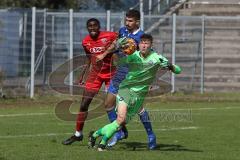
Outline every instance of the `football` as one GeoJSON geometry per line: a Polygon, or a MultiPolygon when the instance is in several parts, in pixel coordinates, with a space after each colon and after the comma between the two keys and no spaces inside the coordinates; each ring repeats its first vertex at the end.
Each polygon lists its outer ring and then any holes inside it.
{"type": "Polygon", "coordinates": [[[137,45],[134,39],[130,38],[126,38],[124,41],[124,45],[121,46],[121,49],[124,54],[129,55],[133,54],[137,48],[137,45]]]}

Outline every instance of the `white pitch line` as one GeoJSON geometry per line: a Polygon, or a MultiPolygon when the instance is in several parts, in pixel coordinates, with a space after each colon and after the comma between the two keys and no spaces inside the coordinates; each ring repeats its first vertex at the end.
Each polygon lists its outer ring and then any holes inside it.
{"type": "MultiPolygon", "coordinates": [[[[218,108],[211,107],[213,108],[209,107],[205,107],[207,108],[188,108],[172,109],[164,109],[150,110],[147,111],[168,111],[175,110],[173,111],[177,110],[176,111],[180,110],[178,111],[187,110],[214,110],[218,109],[216,110],[223,109],[240,109],[240,107],[218,107],[220,108],[216,107],[218,108]]],[[[26,113],[24,114],[4,114],[0,115],[0,119],[2,117],[14,117],[29,116],[37,116],[48,115],[52,115],[55,113],[26,113]]]]}
{"type": "MultiPolygon", "coordinates": [[[[44,134],[39,134],[23,135],[12,135],[4,136],[0,136],[0,139],[4,139],[19,138],[25,138],[40,137],[48,137],[55,136],[66,135],[70,135],[74,133],[42,133],[44,134]]],[[[198,127],[192,126],[188,127],[184,127],[172,128],[162,128],[154,129],[154,131],[170,131],[181,130],[185,130],[198,129],[198,127]]],[[[143,129],[141,130],[127,130],[130,132],[145,132],[145,130],[143,129]]]]}
{"type": "Polygon", "coordinates": [[[14,117],[27,116],[36,116],[49,115],[54,114],[52,113],[26,113],[22,114],[4,114],[0,115],[0,117],[14,117]]]}
{"type": "Polygon", "coordinates": [[[74,134],[72,133],[46,133],[44,134],[36,134],[32,135],[34,134],[30,135],[12,135],[4,136],[0,136],[0,139],[16,138],[24,138],[39,137],[47,137],[54,136],[63,135],[74,134]]]}
{"type": "Polygon", "coordinates": [[[180,111],[183,110],[214,110],[218,109],[216,110],[221,109],[240,109],[240,107],[218,107],[220,108],[216,107],[206,107],[204,108],[187,108],[173,109],[164,109],[150,110],[148,111],[166,111],[177,110],[175,111],[180,110],[180,111]]]}
{"type": "MultiPolygon", "coordinates": [[[[185,130],[198,129],[198,127],[192,126],[188,127],[184,127],[172,128],[164,128],[152,129],[155,131],[168,131],[181,130],[185,130]]],[[[128,130],[131,132],[141,132],[146,130],[128,130]]]]}

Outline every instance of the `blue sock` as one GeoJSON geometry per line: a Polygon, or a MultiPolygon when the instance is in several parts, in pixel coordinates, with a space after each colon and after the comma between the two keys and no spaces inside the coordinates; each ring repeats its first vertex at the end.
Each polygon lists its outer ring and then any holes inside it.
{"type": "Polygon", "coordinates": [[[108,117],[110,121],[111,122],[112,122],[117,119],[117,115],[115,110],[115,106],[113,109],[107,112],[108,117]]]}
{"type": "Polygon", "coordinates": [[[152,127],[150,120],[150,118],[148,112],[145,110],[139,114],[140,119],[142,123],[143,124],[146,131],[148,135],[149,135],[153,134],[152,127]]]}

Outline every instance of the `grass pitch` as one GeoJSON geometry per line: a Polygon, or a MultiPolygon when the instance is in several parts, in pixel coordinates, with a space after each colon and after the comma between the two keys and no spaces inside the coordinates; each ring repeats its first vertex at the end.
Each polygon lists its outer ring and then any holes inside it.
{"type": "MultiPolygon", "coordinates": [[[[74,133],[75,122],[66,122],[58,119],[54,113],[54,105],[61,99],[65,99],[62,97],[48,97],[38,98],[34,100],[24,99],[18,99],[0,100],[0,160],[45,160],[56,159],[60,160],[91,159],[97,159],[101,160],[108,159],[144,159],[185,160],[197,160],[201,159],[208,160],[235,160],[239,159],[240,134],[240,127],[239,123],[240,115],[239,94],[222,94],[184,95],[179,94],[175,95],[168,95],[160,98],[158,102],[145,105],[150,113],[154,130],[157,136],[157,141],[158,145],[156,150],[152,151],[147,150],[147,138],[143,127],[137,117],[127,126],[129,131],[129,138],[118,143],[111,151],[101,152],[87,148],[87,135],[90,130],[95,130],[109,122],[106,115],[100,118],[85,123],[84,133],[85,137],[82,143],[75,143],[70,146],[65,146],[60,143],[74,133]]],[[[77,102],[71,109],[75,111],[79,110],[77,102]]]]}

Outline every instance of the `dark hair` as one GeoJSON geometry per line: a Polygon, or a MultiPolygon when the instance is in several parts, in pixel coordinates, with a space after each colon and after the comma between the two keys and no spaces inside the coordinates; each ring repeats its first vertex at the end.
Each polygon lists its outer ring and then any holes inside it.
{"type": "Polygon", "coordinates": [[[89,23],[92,22],[96,22],[99,26],[100,28],[100,23],[98,19],[94,18],[91,18],[87,20],[86,25],[87,27],[89,23]]]}
{"type": "Polygon", "coordinates": [[[152,44],[153,40],[153,39],[152,35],[148,34],[144,34],[141,36],[141,40],[144,40],[142,39],[147,40],[151,41],[152,44]]]}
{"type": "Polygon", "coordinates": [[[130,9],[126,14],[126,17],[135,18],[136,20],[140,20],[140,12],[139,11],[134,9],[130,9]]]}

